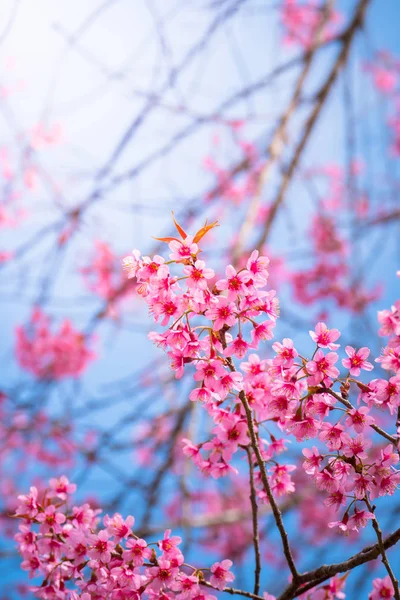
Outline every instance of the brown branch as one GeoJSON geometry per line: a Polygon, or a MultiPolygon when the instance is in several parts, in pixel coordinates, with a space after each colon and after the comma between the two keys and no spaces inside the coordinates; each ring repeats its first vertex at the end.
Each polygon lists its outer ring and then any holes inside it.
{"type": "Polygon", "coordinates": [[[258,509],[256,492],[254,478],[254,470],[252,452],[248,445],[245,449],[248,457],[249,469],[250,499],[252,510],[253,540],[255,560],[254,579],[254,594],[258,594],[260,585],[261,563],[261,559],[259,543],[258,513],[258,509]]]}
{"type": "MultiPolygon", "coordinates": [[[[299,575],[298,585],[290,584],[286,590],[279,596],[277,600],[291,600],[298,595],[297,591],[301,592],[311,588],[300,588],[301,584],[306,583],[315,582],[312,587],[340,573],[344,573],[373,560],[379,557],[381,551],[378,543],[365,548],[345,561],[328,565],[323,565],[316,569],[307,573],[299,575]]],[[[400,527],[382,542],[385,550],[395,545],[400,539],[400,527]]]]}
{"type": "Polygon", "coordinates": [[[280,533],[284,554],[295,582],[298,578],[298,574],[291,551],[289,543],[288,535],[284,526],[281,512],[273,496],[264,462],[259,448],[257,436],[255,429],[255,425],[252,412],[245,393],[241,390],[239,397],[245,411],[250,434],[251,444],[255,454],[260,471],[261,479],[271,507],[277,527],[280,533]]]}
{"type": "MultiPolygon", "coordinates": [[[[261,480],[269,502],[281,539],[284,555],[292,575],[294,581],[297,581],[299,575],[296,567],[294,561],[289,542],[289,538],[283,523],[282,514],[273,496],[263,458],[259,447],[252,410],[248,402],[245,392],[242,390],[239,394],[239,398],[244,408],[251,441],[251,446],[256,457],[258,466],[260,470],[261,480]]],[[[234,364],[231,358],[226,358],[227,364],[232,372],[236,371],[234,364]]],[[[222,346],[226,348],[225,330],[221,329],[221,336],[222,346]]]]}
{"type": "Polygon", "coordinates": [[[258,176],[257,187],[257,191],[254,195],[248,210],[247,215],[239,231],[237,243],[233,250],[233,259],[236,262],[240,256],[247,234],[251,231],[255,221],[263,185],[273,164],[281,155],[284,149],[287,136],[287,125],[299,105],[304,84],[312,65],[313,60],[317,51],[320,47],[321,39],[321,35],[332,9],[333,0],[327,0],[322,10],[322,16],[314,36],[314,42],[308,53],[304,55],[303,63],[303,67],[298,78],[293,94],[287,107],[278,121],[277,125],[268,146],[266,150],[266,154],[268,158],[266,163],[258,176]]]}
{"type": "MultiPolygon", "coordinates": [[[[239,595],[256,600],[264,600],[263,597],[253,593],[238,589],[229,587],[225,587],[222,592],[228,593],[232,595],[239,595]]],[[[216,590],[217,589],[208,582],[206,581],[202,581],[201,584],[207,586],[205,587],[211,588],[216,590]]]]}
{"type": "MultiPolygon", "coordinates": [[[[400,600],[400,596],[398,580],[396,578],[391,567],[387,557],[383,541],[383,537],[378,520],[375,516],[375,519],[372,519],[372,525],[375,531],[378,541],[379,551],[382,557],[382,562],[385,567],[393,585],[394,593],[395,600],[400,600]]],[[[364,500],[370,512],[374,514],[375,508],[371,504],[367,497],[364,500]]]]}
{"type": "Polygon", "coordinates": [[[356,8],[352,19],[349,25],[342,35],[342,47],[332,68],[327,78],[320,88],[316,95],[317,101],[305,124],[303,133],[294,151],[289,165],[283,176],[281,185],[269,211],[263,230],[256,247],[260,250],[265,243],[270,233],[271,227],[279,208],[282,203],[291,180],[296,170],[302,154],[317,121],[323,107],[330,93],[342,67],[343,67],[347,60],[350,48],[356,32],[363,24],[366,9],[370,0],[360,0],[356,8]]]}

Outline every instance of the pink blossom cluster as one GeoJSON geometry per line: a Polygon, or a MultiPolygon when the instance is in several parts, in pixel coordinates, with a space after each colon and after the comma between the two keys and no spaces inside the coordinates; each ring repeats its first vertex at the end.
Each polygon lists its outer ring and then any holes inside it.
{"type": "Polygon", "coordinates": [[[395,92],[399,80],[400,68],[400,63],[389,51],[379,51],[372,61],[365,63],[364,70],[372,76],[373,82],[375,87],[381,94],[390,95],[395,92]]]}
{"type": "Polygon", "coordinates": [[[352,281],[348,258],[349,249],[345,241],[340,237],[333,217],[321,214],[314,217],[310,231],[315,259],[315,265],[294,272],[291,278],[294,290],[295,299],[300,303],[308,306],[321,300],[332,300],[338,307],[354,312],[362,312],[366,306],[378,298],[381,291],[379,287],[368,291],[363,285],[358,282],[356,284],[352,281]]]}
{"type": "Polygon", "coordinates": [[[19,471],[24,471],[31,460],[49,466],[53,468],[60,465],[71,466],[76,448],[71,435],[72,427],[71,423],[64,422],[39,410],[31,414],[28,410],[16,409],[15,405],[5,393],[0,392],[0,465],[4,457],[4,464],[1,469],[4,476],[6,471],[5,464],[12,451],[17,454],[13,461],[13,468],[19,471]]]}
{"type": "Polygon", "coordinates": [[[45,600],[138,600],[142,597],[151,599],[174,600],[217,600],[208,592],[211,587],[222,591],[235,577],[230,570],[232,563],[229,559],[214,563],[211,568],[199,569],[186,564],[179,546],[182,538],[171,535],[171,530],[166,530],[163,539],[150,543],[134,534],[133,528],[135,521],[133,516],[123,517],[117,513],[111,516],[107,515],[100,521],[99,510],[93,510],[88,503],[78,506],[70,506],[71,495],[77,488],[64,475],[57,479],[51,479],[48,488],[41,495],[34,486],[27,495],[19,495],[16,516],[23,520],[15,537],[23,559],[22,568],[28,572],[30,577],[42,577],[42,584],[30,587],[36,597],[45,600]]]}
{"type": "Polygon", "coordinates": [[[30,322],[25,326],[19,326],[16,330],[16,356],[21,366],[39,378],[60,380],[69,377],[77,377],[83,372],[95,355],[88,347],[88,341],[83,334],[76,330],[67,318],[62,322],[57,332],[52,332],[50,320],[38,307],[33,313],[30,322]]]}
{"type": "Polygon", "coordinates": [[[374,579],[373,584],[373,589],[368,598],[368,600],[377,600],[390,599],[394,598],[394,588],[389,576],[382,578],[378,578],[374,579]]]}
{"type": "Polygon", "coordinates": [[[119,293],[124,284],[124,280],[121,272],[120,263],[120,259],[106,242],[97,239],[95,242],[94,254],[91,260],[91,263],[81,268],[80,271],[89,290],[103,299],[112,301],[117,293],[119,293]]]}
{"type": "MultiPolygon", "coordinates": [[[[256,429],[267,421],[274,421],[285,434],[301,441],[316,439],[325,450],[315,446],[304,449],[304,469],[313,479],[317,488],[326,494],[325,505],[345,510],[343,518],[330,524],[344,531],[361,529],[375,516],[368,508],[370,500],[394,493],[400,482],[400,473],[395,467],[400,458],[392,443],[378,451],[372,447],[371,434],[378,421],[373,409],[387,409],[392,415],[400,405],[400,367],[398,337],[395,333],[378,361],[384,369],[395,371],[391,379],[373,379],[368,385],[358,380],[362,371],[368,373],[373,369],[368,348],[347,346],[341,363],[345,373],[341,377],[338,351],[340,332],[320,321],[310,335],[316,347],[310,360],[301,355],[290,338],[273,343],[274,358],[262,359],[254,352],[262,341],[271,339],[279,309],[275,292],[265,290],[268,277],[268,259],[254,251],[248,259],[246,266],[238,271],[230,264],[226,269],[225,278],[219,279],[198,255],[200,250],[196,239],[181,232],[182,240],[167,238],[171,254],[168,263],[162,256],[142,257],[137,250],[123,261],[129,277],[136,277],[139,291],[148,304],[155,321],[168,328],[162,333],[151,332],[149,338],[167,351],[177,378],[182,377],[186,365],[192,363],[195,369],[194,380],[200,384],[190,394],[190,400],[201,403],[214,422],[211,440],[198,444],[184,439],[184,453],[191,458],[204,474],[219,477],[236,470],[232,464],[234,453],[250,444],[249,425],[243,396],[251,409],[256,429]],[[358,406],[352,405],[348,399],[352,390],[358,390],[358,406]],[[171,274],[170,265],[180,267],[184,274],[180,277],[171,274]],[[242,361],[237,369],[234,359],[242,361]]],[[[259,436],[260,451],[267,466],[271,489],[276,497],[295,491],[291,476],[294,466],[276,462],[276,455],[285,450],[285,440],[270,436],[270,442],[259,436]]],[[[385,333],[398,331],[397,310],[380,312],[379,318],[385,333]]],[[[257,472],[258,496],[265,501],[266,493],[261,484],[261,474],[257,472]]]]}
{"type": "MultiPolygon", "coordinates": [[[[136,277],[139,291],[146,301],[155,320],[166,326],[173,320],[173,324],[162,334],[154,332],[149,336],[156,344],[166,349],[177,378],[182,377],[186,363],[195,365],[194,380],[200,384],[190,394],[190,400],[202,403],[214,422],[213,437],[205,442],[197,445],[184,439],[184,453],[192,458],[203,474],[218,478],[236,470],[232,463],[233,456],[241,447],[249,445],[248,425],[240,394],[245,392],[259,421],[263,420],[266,413],[266,399],[260,389],[252,394],[252,384],[257,376],[260,388],[265,364],[255,354],[251,354],[248,362],[241,364],[243,373],[233,367],[233,358],[243,358],[250,349],[257,349],[260,342],[271,338],[279,308],[275,292],[264,290],[268,277],[268,260],[255,251],[249,257],[246,267],[238,271],[230,264],[226,269],[225,278],[216,280],[214,271],[198,258],[199,248],[191,235],[182,240],[173,240],[169,242],[171,260],[169,264],[160,256],[142,258],[137,250],[123,261],[129,277],[136,277]],[[183,278],[171,275],[169,265],[174,263],[183,269],[183,278]],[[237,331],[234,336],[227,331],[236,327],[237,331]],[[251,329],[245,336],[244,329],[251,329]]],[[[290,474],[294,465],[278,465],[275,456],[285,449],[284,439],[269,443],[260,438],[263,454],[270,467],[269,473],[272,489],[279,495],[295,491],[290,474]]],[[[258,496],[265,501],[266,497],[259,479],[258,496]]]]}
{"type": "Polygon", "coordinates": [[[317,0],[284,0],[281,9],[281,17],[284,34],[284,43],[288,45],[298,45],[306,49],[310,49],[316,42],[325,42],[333,38],[338,32],[338,26],[342,22],[342,17],[338,11],[330,10],[329,15],[322,27],[323,11],[323,4],[317,0]],[[315,39],[319,31],[319,40],[315,39]]]}

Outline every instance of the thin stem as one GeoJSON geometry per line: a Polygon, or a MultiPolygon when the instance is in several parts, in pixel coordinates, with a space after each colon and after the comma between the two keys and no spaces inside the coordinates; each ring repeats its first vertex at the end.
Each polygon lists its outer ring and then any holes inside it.
{"type": "MultiPolygon", "coordinates": [[[[257,463],[260,470],[261,480],[274,516],[275,522],[279,531],[283,548],[283,552],[292,575],[293,581],[297,581],[299,575],[295,565],[290,546],[288,536],[283,523],[282,514],[273,496],[263,458],[259,447],[252,410],[248,402],[245,392],[243,390],[239,392],[239,398],[244,408],[248,427],[250,435],[251,445],[257,460],[257,463]]],[[[227,358],[227,364],[232,372],[236,371],[234,364],[231,358],[227,358]]],[[[226,346],[225,333],[222,329],[221,334],[222,345],[225,349],[226,346]]]]}
{"type": "Polygon", "coordinates": [[[253,419],[253,415],[245,393],[241,390],[239,397],[245,410],[251,440],[251,444],[255,454],[260,471],[262,483],[270,504],[278,530],[280,534],[284,553],[286,559],[294,581],[298,579],[299,575],[296,568],[289,543],[288,535],[284,526],[281,512],[273,496],[265,466],[259,447],[253,419]]]}
{"type": "Polygon", "coordinates": [[[261,559],[259,543],[258,513],[258,509],[256,492],[254,478],[254,470],[252,454],[250,447],[248,446],[245,448],[247,453],[249,466],[250,499],[252,510],[253,540],[255,560],[254,579],[254,594],[258,594],[260,585],[261,563],[261,559]]]}
{"type": "MultiPolygon", "coordinates": [[[[394,596],[395,600],[400,600],[399,584],[393,572],[387,557],[383,541],[383,536],[377,519],[375,515],[375,519],[372,519],[372,525],[375,531],[378,541],[380,553],[382,557],[382,561],[391,580],[394,590],[394,596]]],[[[370,512],[374,513],[375,509],[371,504],[367,496],[364,500],[370,512]]]]}
{"type": "MultiPolygon", "coordinates": [[[[396,448],[398,444],[398,440],[393,436],[378,426],[374,424],[370,424],[369,426],[383,437],[392,443],[396,448]]],[[[329,394],[335,398],[349,409],[354,409],[354,406],[346,399],[341,395],[329,388],[323,388],[323,392],[329,394]]]]}

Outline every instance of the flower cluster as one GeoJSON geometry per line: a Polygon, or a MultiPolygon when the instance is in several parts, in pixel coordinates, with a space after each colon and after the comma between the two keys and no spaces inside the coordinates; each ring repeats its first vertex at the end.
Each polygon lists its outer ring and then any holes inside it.
{"type": "Polygon", "coordinates": [[[120,267],[120,260],[106,242],[97,240],[95,243],[94,253],[90,264],[85,266],[80,269],[87,288],[93,293],[106,300],[113,300],[114,296],[120,291],[124,282],[120,267]]]}
{"type": "Polygon", "coordinates": [[[34,486],[27,495],[20,495],[16,516],[23,520],[15,537],[23,558],[22,567],[32,577],[42,576],[42,584],[31,588],[37,598],[44,600],[138,600],[142,597],[152,599],[161,598],[165,600],[217,600],[209,592],[209,588],[222,590],[235,578],[230,569],[232,562],[228,560],[214,563],[210,569],[199,570],[185,563],[183,554],[179,548],[181,538],[166,530],[163,539],[149,543],[133,533],[134,516],[123,517],[117,513],[111,516],[107,515],[100,521],[99,510],[93,510],[89,504],[69,507],[70,497],[77,487],[63,476],[58,479],[51,479],[49,487],[41,495],[34,486]],[[207,579],[204,571],[209,572],[207,579]]]}
{"type": "MultiPolygon", "coordinates": [[[[315,216],[311,227],[310,236],[314,251],[315,263],[309,267],[300,269],[292,274],[292,282],[295,299],[302,304],[308,306],[322,300],[329,300],[341,308],[353,312],[360,312],[369,304],[377,299],[380,293],[379,286],[371,290],[366,289],[361,283],[354,284],[351,277],[351,271],[349,267],[349,247],[339,234],[333,215],[324,214],[315,216]]],[[[334,206],[336,202],[335,197],[338,192],[331,183],[331,188],[327,193],[327,201],[334,206]]],[[[341,177],[340,172],[337,176],[340,182],[341,177]]],[[[342,184],[337,183],[339,190],[342,184]]],[[[343,190],[339,193],[343,195],[343,190]]]]}
{"type": "Polygon", "coordinates": [[[32,373],[38,378],[59,380],[68,377],[77,377],[84,371],[90,361],[94,358],[94,354],[87,346],[87,341],[82,333],[74,329],[70,321],[66,319],[61,323],[59,331],[55,333],[51,331],[49,319],[40,309],[36,309],[33,313],[29,324],[24,327],[20,326],[16,330],[17,341],[16,346],[16,356],[21,366],[32,373]]]}
{"type": "MultiPolygon", "coordinates": [[[[392,415],[400,405],[400,358],[398,306],[380,313],[381,333],[393,335],[378,361],[384,369],[396,371],[390,380],[374,379],[367,385],[357,379],[362,373],[372,371],[368,348],[347,346],[341,363],[345,373],[341,376],[338,350],[340,333],[320,321],[310,335],[316,347],[310,360],[300,355],[292,339],[286,338],[273,344],[274,358],[264,360],[254,352],[262,341],[271,339],[279,309],[275,291],[265,289],[268,278],[268,259],[254,250],[243,269],[237,270],[231,265],[226,267],[225,278],[218,278],[199,256],[199,235],[189,236],[176,224],[182,239],[166,238],[171,254],[168,263],[162,256],[142,257],[137,250],[123,261],[129,277],[136,277],[139,291],[148,304],[152,315],[166,330],[162,333],[151,332],[149,338],[167,351],[177,378],[182,377],[186,365],[194,364],[194,380],[200,384],[189,395],[192,401],[201,403],[214,422],[213,437],[199,445],[184,439],[184,453],[191,458],[204,474],[219,477],[236,470],[232,463],[234,454],[243,447],[254,447],[251,438],[251,426],[258,434],[257,440],[262,458],[268,469],[269,484],[275,497],[295,491],[291,473],[295,466],[277,463],[276,456],[285,449],[285,440],[271,436],[268,442],[259,435],[263,423],[273,420],[286,435],[301,441],[315,439],[321,445],[303,449],[305,472],[314,479],[316,487],[326,493],[325,504],[338,510],[346,506],[343,518],[328,525],[343,530],[359,530],[375,517],[370,508],[370,501],[380,496],[393,494],[400,482],[400,473],[394,468],[400,458],[395,450],[396,436],[388,436],[394,443],[379,449],[372,446],[371,435],[377,422],[372,409],[387,408],[392,415]],[[349,392],[358,389],[360,407],[349,402],[349,392]],[[172,274],[169,267],[174,264],[183,270],[181,278],[172,274]],[[243,362],[236,366],[235,359],[243,362]]],[[[258,470],[256,476],[258,498],[267,501],[266,489],[258,470]]]]}
{"type": "Polygon", "coordinates": [[[291,45],[299,45],[307,49],[311,48],[317,41],[325,42],[331,39],[337,34],[338,26],[342,20],[341,14],[336,11],[331,10],[325,23],[321,28],[323,17],[322,5],[315,0],[302,3],[297,0],[284,0],[282,8],[281,18],[285,36],[284,43],[291,45]],[[318,31],[320,35],[320,40],[315,39],[318,31]]]}
{"type": "Polygon", "coordinates": [[[371,74],[375,89],[384,95],[390,95],[396,92],[396,88],[398,83],[400,70],[400,62],[387,51],[379,51],[373,61],[368,62],[364,65],[364,69],[366,72],[371,74]]]}
{"type": "MultiPolygon", "coordinates": [[[[198,255],[200,251],[198,243],[205,231],[195,236],[188,236],[182,231],[182,239],[167,238],[171,252],[169,263],[161,256],[141,257],[139,251],[134,250],[133,255],[123,260],[129,277],[136,277],[139,292],[145,299],[154,318],[164,326],[172,325],[163,333],[152,332],[149,338],[167,351],[177,378],[182,377],[186,365],[191,363],[195,366],[194,380],[200,384],[190,394],[190,400],[202,403],[214,422],[213,435],[209,440],[197,445],[184,439],[184,453],[191,458],[204,474],[217,478],[236,471],[232,463],[233,456],[241,448],[250,444],[247,418],[242,399],[245,393],[258,422],[263,421],[268,412],[267,397],[263,392],[269,379],[265,371],[266,363],[251,353],[248,362],[241,363],[241,372],[234,366],[234,358],[242,359],[251,349],[257,349],[261,341],[271,339],[279,309],[275,291],[265,289],[268,278],[268,259],[255,251],[249,257],[245,268],[237,270],[231,265],[227,266],[224,278],[217,279],[215,274],[198,255]],[[170,264],[175,264],[183,270],[183,277],[171,275],[170,264]]],[[[290,474],[295,466],[278,464],[275,456],[285,449],[284,440],[274,440],[269,444],[260,437],[259,441],[264,458],[268,462],[271,487],[279,496],[295,490],[290,474]]],[[[259,480],[258,496],[263,500],[267,497],[259,480]]]]}

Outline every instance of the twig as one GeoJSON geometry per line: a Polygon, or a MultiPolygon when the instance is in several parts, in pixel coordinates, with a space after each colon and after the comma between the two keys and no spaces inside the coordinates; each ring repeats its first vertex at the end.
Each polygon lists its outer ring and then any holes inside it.
{"type": "Polygon", "coordinates": [[[254,594],[258,594],[260,585],[261,563],[261,559],[259,543],[258,513],[258,509],[256,492],[254,478],[254,470],[252,454],[250,447],[248,446],[245,448],[247,453],[249,466],[250,499],[252,510],[253,540],[255,560],[254,579],[254,594]]]}
{"type": "Polygon", "coordinates": [[[289,165],[284,175],[280,187],[271,207],[262,232],[256,247],[260,250],[265,243],[269,235],[272,224],[279,208],[282,203],[290,182],[295,172],[305,147],[316,123],[327,98],[338,76],[341,69],[346,62],[352,41],[358,28],[362,26],[367,6],[370,0],[360,0],[356,8],[352,19],[349,25],[342,35],[342,47],[332,68],[327,78],[320,88],[316,95],[317,101],[307,120],[301,137],[294,151],[289,165]]]}
{"type": "MultiPolygon", "coordinates": [[[[400,600],[399,584],[393,572],[387,557],[383,541],[382,531],[381,531],[379,523],[375,515],[375,519],[372,519],[372,525],[375,531],[378,540],[379,550],[382,557],[382,561],[391,580],[393,585],[394,590],[394,594],[395,600],[400,600]]],[[[371,504],[367,496],[364,500],[368,508],[371,513],[375,513],[375,507],[371,505],[371,504]]]]}
{"type": "MultiPolygon", "coordinates": [[[[393,444],[396,448],[398,445],[398,441],[395,437],[388,433],[380,427],[374,424],[370,424],[371,428],[393,444]]],[[[339,401],[349,409],[353,409],[354,407],[350,402],[341,395],[329,388],[324,388],[323,391],[331,395],[339,401]]]]}
{"type": "MultiPolygon", "coordinates": [[[[340,573],[344,573],[375,559],[380,555],[381,551],[379,543],[365,548],[345,561],[328,565],[323,565],[312,571],[299,575],[298,585],[290,584],[284,592],[279,596],[277,600],[291,600],[297,596],[297,590],[303,591],[300,584],[314,582],[312,587],[340,573]]],[[[395,545],[400,539],[400,527],[390,535],[382,542],[385,550],[395,545]]]]}

